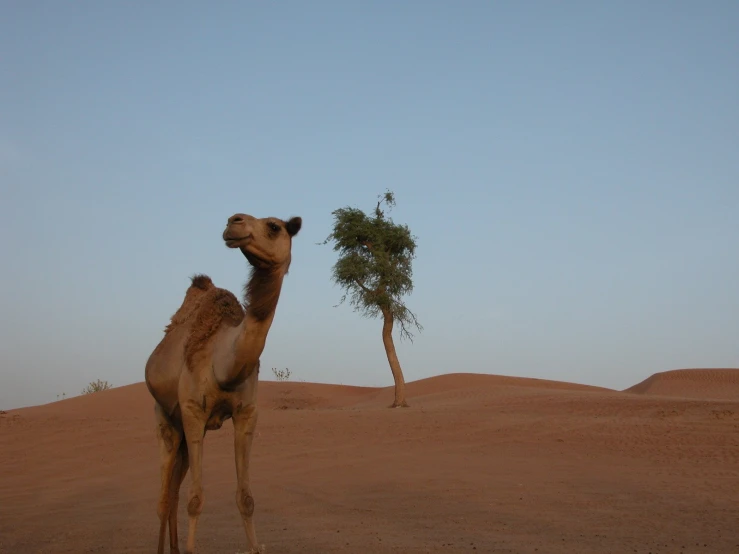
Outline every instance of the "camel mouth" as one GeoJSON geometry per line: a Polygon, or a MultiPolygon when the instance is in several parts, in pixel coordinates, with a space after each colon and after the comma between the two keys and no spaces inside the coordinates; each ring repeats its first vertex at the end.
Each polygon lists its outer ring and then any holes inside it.
{"type": "Polygon", "coordinates": [[[242,242],[249,238],[249,236],[236,237],[232,236],[225,236],[223,237],[227,247],[232,248],[240,247],[242,242]]]}

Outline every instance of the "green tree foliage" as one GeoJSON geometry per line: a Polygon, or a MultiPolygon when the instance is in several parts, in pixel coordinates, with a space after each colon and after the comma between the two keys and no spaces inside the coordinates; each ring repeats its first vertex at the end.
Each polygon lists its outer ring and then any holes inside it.
{"type": "Polygon", "coordinates": [[[348,299],[355,310],[363,316],[371,318],[383,316],[383,341],[395,382],[395,401],[393,406],[406,406],[403,376],[392,338],[393,323],[398,322],[401,337],[412,341],[414,329],[422,332],[422,327],[414,314],[401,299],[413,291],[412,264],[417,246],[416,240],[407,225],[396,224],[383,212],[383,203],[388,211],[395,206],[395,196],[390,190],[380,196],[373,214],[368,215],[356,208],[346,207],[335,210],[332,214],[334,218],[333,230],[323,244],[333,242],[333,249],[340,254],[333,268],[332,280],[345,290],[339,305],[348,299]]]}

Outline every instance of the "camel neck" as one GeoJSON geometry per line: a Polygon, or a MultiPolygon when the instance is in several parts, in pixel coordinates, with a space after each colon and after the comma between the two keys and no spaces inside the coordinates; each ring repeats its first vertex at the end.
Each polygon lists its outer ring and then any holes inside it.
{"type": "Polygon", "coordinates": [[[280,294],[284,277],[284,273],[281,268],[275,269],[260,269],[254,268],[244,288],[244,302],[246,306],[246,313],[247,317],[257,322],[264,321],[273,317],[276,309],[280,294]]]}
{"type": "Polygon", "coordinates": [[[284,272],[272,270],[254,269],[245,287],[245,299],[246,311],[239,335],[236,337],[234,347],[235,356],[232,368],[224,378],[218,381],[220,386],[226,389],[236,387],[249,377],[258,365],[260,357],[266,344],[266,339],[273,321],[284,277],[284,272]]]}

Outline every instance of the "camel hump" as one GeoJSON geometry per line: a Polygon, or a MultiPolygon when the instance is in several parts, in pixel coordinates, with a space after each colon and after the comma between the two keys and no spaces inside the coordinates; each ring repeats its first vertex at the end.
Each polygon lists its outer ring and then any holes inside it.
{"type": "Polygon", "coordinates": [[[242,306],[233,293],[225,289],[214,287],[204,294],[194,316],[188,337],[185,346],[185,355],[188,367],[192,370],[194,366],[194,356],[203,349],[217,331],[221,324],[225,323],[229,326],[238,326],[242,321],[245,314],[242,306]]]}
{"type": "Polygon", "coordinates": [[[187,290],[182,304],[175,314],[170,318],[170,322],[165,329],[165,334],[169,333],[174,328],[184,324],[196,314],[204,297],[211,291],[217,289],[209,276],[202,274],[195,274],[191,279],[191,284],[187,290]]]}
{"type": "Polygon", "coordinates": [[[193,287],[205,291],[207,291],[214,288],[214,284],[209,276],[202,274],[196,274],[191,279],[191,287],[193,287]]]}

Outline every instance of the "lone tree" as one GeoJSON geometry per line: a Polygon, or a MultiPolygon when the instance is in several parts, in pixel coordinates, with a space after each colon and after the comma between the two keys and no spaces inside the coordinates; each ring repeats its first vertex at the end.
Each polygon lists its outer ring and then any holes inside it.
{"type": "Polygon", "coordinates": [[[399,324],[401,339],[406,338],[412,341],[412,326],[422,332],[422,327],[415,316],[402,301],[402,297],[412,292],[412,261],[415,256],[416,240],[406,225],[395,224],[382,210],[383,202],[389,210],[396,204],[393,192],[388,191],[380,196],[373,215],[369,216],[359,209],[347,207],[333,211],[334,220],[333,231],[323,243],[334,242],[334,251],[339,251],[339,259],[333,267],[333,281],[345,290],[339,305],[349,298],[353,309],[365,317],[375,318],[381,315],[383,319],[382,337],[389,364],[395,381],[395,399],[392,407],[408,407],[405,397],[405,383],[392,336],[395,321],[399,324]]]}

